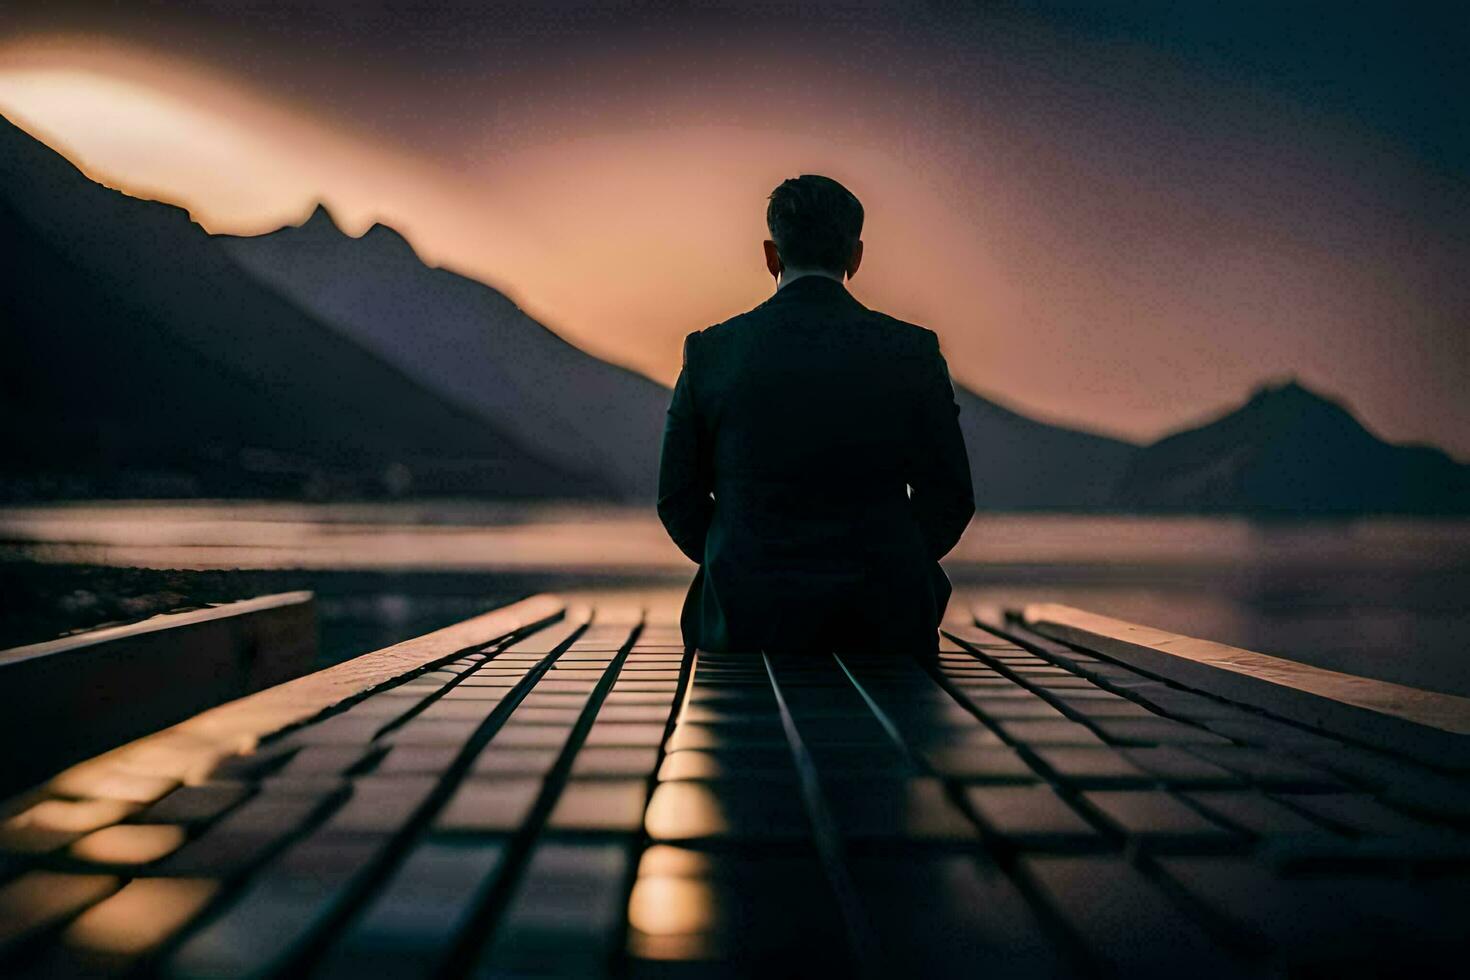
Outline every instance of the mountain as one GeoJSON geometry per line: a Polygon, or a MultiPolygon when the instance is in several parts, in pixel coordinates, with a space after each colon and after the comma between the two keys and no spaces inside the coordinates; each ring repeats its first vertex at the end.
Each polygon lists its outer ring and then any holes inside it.
{"type": "MultiPolygon", "coordinates": [[[[423,263],[403,236],[379,223],[357,238],[343,233],[321,206],[303,223],[258,236],[210,236],[175,206],[131,197],[91,181],[61,156],[0,117],[0,244],[16,259],[2,300],[7,325],[0,342],[0,496],[333,496],[395,493],[653,499],[667,388],[574,348],[488,285],[423,263]]],[[[1099,506],[1134,446],[1037,422],[957,386],[980,508],[1088,508],[1099,506]]]]}
{"type": "MultiPolygon", "coordinates": [[[[342,232],[320,205],[304,223],[257,236],[219,236],[230,252],[249,271],[423,383],[569,465],[586,463],[613,481],[628,499],[651,500],[655,490],[659,439],[670,392],[642,376],[596,359],[570,345],[488,285],[422,263],[400,234],[378,223],[357,239],[342,232]]],[[[1135,445],[1031,420],[957,385],[961,421],[971,453],[978,503],[983,509],[1088,508],[1106,505],[1135,445]]]]}
{"type": "Polygon", "coordinates": [[[1140,447],[1128,442],[1030,419],[956,383],[955,396],[960,408],[959,421],[967,444],[977,507],[982,510],[1096,510],[1110,507],[1117,483],[1140,447]]]}
{"type": "Polygon", "coordinates": [[[0,247],[8,257],[6,284],[0,301],[0,493],[10,496],[45,495],[237,496],[374,495],[398,492],[516,497],[608,497],[614,490],[595,474],[542,456],[513,436],[441,397],[242,270],[225,249],[178,207],[131,197],[94,182],[45,145],[0,117],[0,247]]]}
{"type": "Polygon", "coordinates": [[[395,366],[416,381],[566,469],[591,472],[624,500],[651,504],[655,498],[659,447],[669,391],[646,377],[583,352],[522,311],[507,296],[478,281],[423,263],[401,234],[377,223],[359,238],[344,234],[320,204],[305,222],[256,236],[216,236],[226,251],[251,275],[395,366]]]}
{"type": "Polygon", "coordinates": [[[1389,444],[1373,435],[1341,404],[1292,381],[1262,386],[1242,406],[1206,424],[1167,437],[1143,449],[1133,459],[1119,485],[1115,503],[1124,509],[1282,514],[1413,513],[1470,513],[1470,467],[1431,447],[1389,444]]]}
{"type": "MultiPolygon", "coordinates": [[[[344,234],[320,206],[305,222],[258,236],[211,236],[173,205],[138,199],[93,182],[51,149],[0,117],[0,247],[9,260],[0,299],[0,496],[376,496],[397,494],[653,500],[667,388],[572,347],[488,285],[423,263],[403,236],[379,223],[358,238],[344,234]]],[[[1146,447],[1034,420],[957,384],[960,421],[970,452],[977,504],[981,510],[1114,510],[1285,514],[1470,513],[1470,468],[1429,447],[1389,444],[1370,433],[1339,403],[1292,382],[1265,386],[1234,412],[1146,447]]]]}

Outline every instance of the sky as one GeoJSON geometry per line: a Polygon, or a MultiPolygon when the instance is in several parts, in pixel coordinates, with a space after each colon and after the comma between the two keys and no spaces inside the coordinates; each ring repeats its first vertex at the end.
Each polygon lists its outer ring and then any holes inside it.
{"type": "Polygon", "coordinates": [[[99,180],[133,194],[183,204],[208,231],[252,234],[302,221],[320,200],[351,235],[380,220],[402,231],[425,260],[488,282],[580,347],[671,383],[685,334],[756,306],[775,288],[761,257],[766,197],[783,178],[813,171],[840,179],[865,203],[864,262],[849,289],[867,305],[936,329],[956,380],[1033,416],[1145,441],[1230,408],[1262,382],[1290,376],[1345,400],[1385,439],[1432,442],[1470,460],[1470,99],[1470,17],[1460,5],[1303,3],[1018,5],[733,3],[289,4],[274,2],[115,3],[54,1],[0,7],[0,110],[99,180]]]}

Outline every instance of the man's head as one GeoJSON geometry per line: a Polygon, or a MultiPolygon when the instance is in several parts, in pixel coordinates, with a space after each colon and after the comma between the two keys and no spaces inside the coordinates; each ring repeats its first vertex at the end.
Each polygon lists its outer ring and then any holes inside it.
{"type": "Polygon", "coordinates": [[[858,270],[862,252],[861,234],[864,217],[863,207],[856,197],[837,181],[816,174],[806,174],[782,182],[769,196],[767,223],[771,238],[764,243],[768,270],[775,276],[785,273],[816,271],[849,278],[858,270]]]}

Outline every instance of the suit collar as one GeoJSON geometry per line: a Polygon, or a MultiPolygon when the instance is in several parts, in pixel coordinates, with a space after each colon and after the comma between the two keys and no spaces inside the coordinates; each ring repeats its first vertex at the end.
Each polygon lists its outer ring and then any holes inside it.
{"type": "Polygon", "coordinates": [[[861,305],[848,290],[844,282],[819,274],[806,274],[795,279],[778,288],[773,296],[760,305],[765,306],[800,301],[830,303],[847,303],[861,305]]]}

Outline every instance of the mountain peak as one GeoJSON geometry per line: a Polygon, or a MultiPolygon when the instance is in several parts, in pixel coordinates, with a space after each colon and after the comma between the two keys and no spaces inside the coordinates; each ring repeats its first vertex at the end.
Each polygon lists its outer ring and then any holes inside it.
{"type": "Polygon", "coordinates": [[[1319,514],[1366,513],[1464,513],[1470,500],[1470,467],[1460,467],[1442,453],[1387,443],[1368,430],[1341,399],[1312,390],[1292,376],[1266,382],[1255,389],[1245,404],[1198,427],[1173,434],[1146,448],[1131,464],[1116,494],[1121,506],[1152,509],[1319,514]]]}
{"type": "Polygon", "coordinates": [[[376,222],[360,236],[358,240],[373,250],[375,254],[411,257],[418,262],[417,253],[410,242],[396,229],[381,222],[376,222]]]}
{"type": "Polygon", "coordinates": [[[1252,398],[1280,397],[1295,398],[1305,397],[1318,398],[1323,397],[1304,386],[1295,375],[1291,374],[1268,380],[1258,385],[1252,393],[1252,398]]]}
{"type": "Polygon", "coordinates": [[[402,242],[406,244],[406,240],[402,234],[392,227],[381,222],[374,222],[362,235],[362,239],[372,239],[396,242],[402,242]]]}
{"type": "Polygon", "coordinates": [[[298,228],[315,230],[340,232],[340,228],[323,202],[318,202],[308,218],[300,224],[298,228]]]}
{"type": "Polygon", "coordinates": [[[1352,412],[1339,400],[1308,387],[1300,382],[1293,374],[1286,377],[1265,382],[1254,389],[1243,408],[1247,410],[1289,414],[1314,413],[1352,417],[1352,412]]]}
{"type": "Polygon", "coordinates": [[[1364,426],[1347,404],[1340,399],[1305,386],[1294,375],[1268,381],[1258,386],[1242,406],[1219,417],[1208,429],[1234,432],[1237,438],[1258,446],[1272,445],[1278,447],[1291,443],[1301,447],[1314,446],[1328,440],[1342,440],[1359,445],[1378,441],[1364,426]]]}

